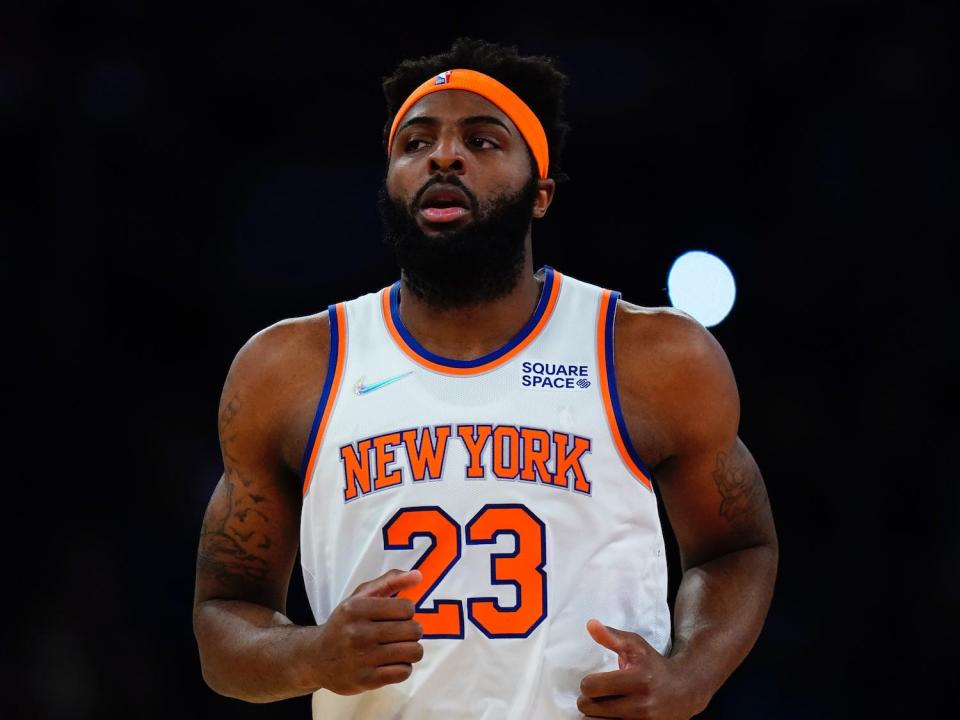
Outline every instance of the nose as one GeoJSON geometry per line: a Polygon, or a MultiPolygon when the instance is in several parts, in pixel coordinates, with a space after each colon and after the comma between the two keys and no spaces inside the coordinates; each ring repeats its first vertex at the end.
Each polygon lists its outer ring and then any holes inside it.
{"type": "Polygon", "coordinates": [[[444,173],[455,172],[461,175],[465,168],[462,147],[458,139],[447,134],[442,134],[437,140],[432,151],[429,156],[430,172],[440,172],[444,173]]]}

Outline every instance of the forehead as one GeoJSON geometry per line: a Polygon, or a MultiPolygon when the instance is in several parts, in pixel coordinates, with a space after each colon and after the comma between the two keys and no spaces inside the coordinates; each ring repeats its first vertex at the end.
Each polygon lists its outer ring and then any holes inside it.
{"type": "Polygon", "coordinates": [[[398,126],[398,132],[412,119],[420,117],[431,117],[443,121],[455,121],[468,117],[487,115],[498,118],[513,132],[517,132],[516,127],[507,115],[500,110],[496,105],[480,95],[466,90],[439,90],[423,97],[406,112],[398,126]]]}

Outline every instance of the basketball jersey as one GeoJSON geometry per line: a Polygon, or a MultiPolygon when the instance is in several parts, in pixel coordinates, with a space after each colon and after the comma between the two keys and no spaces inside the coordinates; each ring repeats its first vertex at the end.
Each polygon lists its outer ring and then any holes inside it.
{"type": "Polygon", "coordinates": [[[584,626],[589,619],[642,635],[659,653],[669,653],[671,629],[664,544],[650,472],[631,445],[621,412],[613,368],[613,326],[618,294],[544,268],[538,273],[543,289],[535,312],[518,334],[500,349],[474,360],[447,359],[429,351],[404,327],[399,315],[400,283],[329,308],[331,340],[328,371],[304,459],[301,552],[306,591],[318,624],[361,584],[391,569],[420,569],[422,584],[400,594],[415,602],[425,652],[406,681],[348,697],[319,689],[311,699],[315,719],[581,718],[575,704],[584,675],[618,668],[616,654],[594,642],[584,626]]]}

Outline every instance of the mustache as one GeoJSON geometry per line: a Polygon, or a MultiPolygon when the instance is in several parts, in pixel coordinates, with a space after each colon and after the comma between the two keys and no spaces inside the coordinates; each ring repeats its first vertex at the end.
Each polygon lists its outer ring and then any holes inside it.
{"type": "Polygon", "coordinates": [[[461,190],[471,203],[472,209],[476,209],[478,205],[477,198],[462,182],[456,175],[440,176],[433,176],[414,196],[409,206],[411,213],[415,215],[419,208],[422,196],[431,188],[436,185],[442,184],[443,185],[454,186],[461,190]]]}

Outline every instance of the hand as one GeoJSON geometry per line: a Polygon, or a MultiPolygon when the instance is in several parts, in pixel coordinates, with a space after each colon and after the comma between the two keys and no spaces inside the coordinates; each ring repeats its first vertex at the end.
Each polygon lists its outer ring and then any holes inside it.
{"type": "Polygon", "coordinates": [[[669,658],[662,656],[638,634],[609,627],[592,618],[587,624],[587,631],[597,643],[617,653],[620,670],[589,674],[580,683],[581,694],[577,701],[577,708],[589,717],[653,720],[687,720],[703,709],[683,676],[669,658]]]}
{"type": "Polygon", "coordinates": [[[407,571],[391,570],[381,576],[358,586],[352,594],[337,606],[321,629],[318,647],[320,657],[315,659],[320,686],[342,695],[350,695],[406,680],[412,672],[412,665],[423,657],[423,648],[419,642],[423,632],[421,624],[413,620],[415,606],[409,599],[393,597],[396,593],[421,583],[422,575],[418,570],[407,571]]]}

